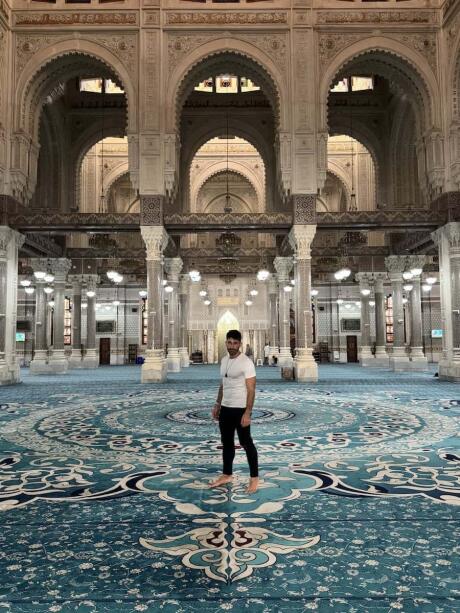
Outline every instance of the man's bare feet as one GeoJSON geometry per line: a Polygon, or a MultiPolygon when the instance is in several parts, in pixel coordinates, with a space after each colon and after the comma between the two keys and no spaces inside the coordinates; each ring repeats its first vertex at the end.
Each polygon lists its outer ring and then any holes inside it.
{"type": "Polygon", "coordinates": [[[256,478],[250,478],[249,483],[246,489],[246,493],[250,494],[255,493],[258,489],[259,481],[259,477],[254,477],[256,478]]]}
{"type": "Polygon", "coordinates": [[[213,488],[218,487],[227,483],[229,483],[233,481],[233,476],[231,475],[225,475],[223,474],[214,481],[209,484],[209,488],[213,488]]]}

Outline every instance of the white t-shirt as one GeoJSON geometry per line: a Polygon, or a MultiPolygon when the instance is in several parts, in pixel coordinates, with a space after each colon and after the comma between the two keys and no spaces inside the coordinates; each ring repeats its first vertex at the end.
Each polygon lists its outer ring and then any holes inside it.
{"type": "Polygon", "coordinates": [[[222,359],[220,371],[223,385],[223,391],[222,406],[245,408],[247,399],[246,379],[255,377],[256,373],[254,363],[245,354],[239,354],[236,358],[230,359],[228,354],[222,359]]]}

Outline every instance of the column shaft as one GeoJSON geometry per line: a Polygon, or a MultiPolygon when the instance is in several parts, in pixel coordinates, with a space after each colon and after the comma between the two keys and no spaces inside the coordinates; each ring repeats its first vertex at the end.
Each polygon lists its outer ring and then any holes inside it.
{"type": "Polygon", "coordinates": [[[277,257],[274,261],[274,265],[277,272],[279,292],[279,320],[280,350],[278,364],[283,367],[293,366],[293,361],[290,346],[290,292],[283,291],[286,285],[292,287],[290,284],[289,274],[293,264],[291,257],[277,257]]]}

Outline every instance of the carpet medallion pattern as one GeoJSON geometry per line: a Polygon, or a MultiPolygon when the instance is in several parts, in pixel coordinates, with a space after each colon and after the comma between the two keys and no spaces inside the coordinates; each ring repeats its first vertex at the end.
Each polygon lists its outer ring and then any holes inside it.
{"type": "Polygon", "coordinates": [[[216,367],[192,367],[165,385],[148,386],[137,383],[139,370],[130,367],[99,369],[98,374],[78,373],[53,378],[25,376],[24,385],[0,389],[0,507],[3,529],[0,535],[0,609],[19,613],[33,611],[286,611],[460,611],[460,447],[458,441],[460,418],[459,387],[424,375],[407,376],[365,372],[357,367],[323,367],[318,385],[289,384],[275,379],[275,369],[258,368],[257,398],[252,427],[259,454],[262,482],[257,495],[246,495],[247,467],[243,450],[236,451],[234,484],[211,491],[206,485],[220,469],[220,444],[217,427],[208,415],[215,398],[218,372],[216,367]]]}

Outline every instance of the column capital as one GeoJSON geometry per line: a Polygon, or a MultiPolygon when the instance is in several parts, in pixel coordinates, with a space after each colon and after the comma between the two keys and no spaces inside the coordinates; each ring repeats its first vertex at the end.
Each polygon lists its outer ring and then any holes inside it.
{"type": "Polygon", "coordinates": [[[288,239],[296,255],[297,259],[311,259],[311,245],[316,233],[316,225],[303,225],[297,224],[291,227],[288,237],[288,239]]]}
{"type": "Polygon", "coordinates": [[[374,289],[375,293],[383,293],[383,288],[384,282],[388,280],[388,274],[384,272],[380,272],[376,273],[373,273],[372,275],[374,283],[374,289]]]}
{"type": "Polygon", "coordinates": [[[190,286],[190,278],[188,274],[182,274],[180,275],[179,288],[179,294],[184,295],[182,294],[188,295],[190,286]]]}
{"type": "Polygon", "coordinates": [[[100,282],[100,278],[99,275],[95,274],[83,274],[82,276],[81,274],[82,280],[82,281],[86,286],[87,291],[95,291],[97,286],[100,282]]]}
{"type": "Polygon", "coordinates": [[[460,252],[460,222],[451,222],[437,229],[437,230],[431,234],[432,238],[436,245],[440,245],[442,238],[444,237],[447,239],[450,250],[457,252],[460,252]]]}
{"type": "Polygon", "coordinates": [[[359,272],[355,274],[355,278],[358,283],[359,283],[360,287],[369,287],[373,280],[373,274],[369,272],[359,272]]]}
{"type": "Polygon", "coordinates": [[[67,275],[72,265],[71,260],[64,258],[56,258],[51,260],[51,265],[52,271],[55,277],[55,282],[61,283],[66,281],[67,275]]]}
{"type": "Polygon", "coordinates": [[[81,274],[72,274],[67,277],[68,282],[72,284],[73,292],[76,293],[80,293],[83,282],[83,275],[81,274]]]}
{"type": "Polygon", "coordinates": [[[293,257],[276,257],[274,260],[274,266],[278,277],[278,281],[281,283],[287,281],[289,278],[290,271],[292,270],[293,264],[293,257]]]}
{"type": "Polygon", "coordinates": [[[389,273],[391,281],[397,281],[403,279],[402,275],[406,268],[407,256],[392,255],[385,258],[385,265],[389,273]]]}
{"type": "MultiPolygon", "coordinates": [[[[415,268],[419,268],[423,270],[423,268],[427,262],[427,259],[425,255],[411,255],[407,257],[407,266],[410,270],[415,268]]],[[[416,278],[420,278],[420,274],[419,276],[416,278]]]]}
{"type": "Polygon", "coordinates": [[[165,258],[165,270],[170,278],[170,282],[175,283],[179,283],[179,275],[182,270],[183,266],[183,260],[179,257],[172,258],[165,258]]]}
{"type": "Polygon", "coordinates": [[[168,243],[169,237],[163,226],[141,226],[141,234],[146,246],[147,256],[147,260],[161,260],[162,254],[168,243]]]}

